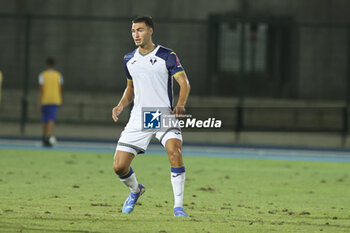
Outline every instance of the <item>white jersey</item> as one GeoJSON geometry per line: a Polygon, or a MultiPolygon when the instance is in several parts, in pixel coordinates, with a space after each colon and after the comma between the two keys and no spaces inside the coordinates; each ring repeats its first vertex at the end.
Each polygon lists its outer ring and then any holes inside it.
{"type": "Polygon", "coordinates": [[[169,108],[170,112],[173,108],[173,82],[172,78],[176,73],[185,72],[176,55],[172,50],[159,45],[154,50],[144,55],[139,52],[139,48],[130,53],[126,54],[124,58],[124,62],[127,78],[133,81],[134,91],[134,106],[131,113],[131,117],[135,117],[138,118],[142,116],[142,107],[169,108]]]}

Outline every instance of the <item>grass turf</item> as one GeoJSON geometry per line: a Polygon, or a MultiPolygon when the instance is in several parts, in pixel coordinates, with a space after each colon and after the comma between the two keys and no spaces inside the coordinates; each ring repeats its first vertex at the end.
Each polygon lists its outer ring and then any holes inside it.
{"type": "Polygon", "coordinates": [[[350,175],[350,163],[305,162],[197,157],[185,156],[186,172],[185,207],[191,218],[177,218],[172,216],[173,195],[170,180],[170,170],[167,157],[159,155],[145,155],[137,157],[132,164],[139,181],[146,186],[146,193],[139,199],[139,203],[131,215],[121,214],[121,207],[129,192],[117,178],[112,169],[113,154],[105,154],[69,152],[42,151],[0,150],[0,232],[215,232],[350,232],[350,175]]]}

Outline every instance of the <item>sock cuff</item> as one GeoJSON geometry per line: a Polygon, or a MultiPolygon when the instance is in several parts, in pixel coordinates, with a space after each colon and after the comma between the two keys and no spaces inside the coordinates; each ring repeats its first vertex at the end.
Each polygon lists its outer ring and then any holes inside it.
{"type": "Polygon", "coordinates": [[[171,172],[174,173],[185,173],[185,167],[183,166],[184,167],[174,168],[176,167],[171,167],[171,172]]]}
{"type": "Polygon", "coordinates": [[[124,176],[120,176],[120,179],[125,179],[131,176],[134,172],[131,166],[129,172],[125,175],[124,176]]]}

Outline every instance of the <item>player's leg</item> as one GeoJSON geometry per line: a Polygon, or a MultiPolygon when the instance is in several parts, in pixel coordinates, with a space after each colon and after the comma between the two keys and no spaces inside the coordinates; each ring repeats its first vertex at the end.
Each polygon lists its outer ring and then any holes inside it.
{"type": "Polygon", "coordinates": [[[47,122],[46,135],[49,139],[51,136],[53,136],[54,129],[55,123],[55,121],[51,120],[50,120],[47,122]]]}
{"type": "Polygon", "coordinates": [[[165,147],[168,154],[169,159],[171,166],[171,181],[173,189],[174,199],[174,216],[189,216],[184,212],[183,205],[184,192],[185,176],[185,169],[182,157],[182,141],[176,138],[171,138],[166,141],[165,147]]]}
{"type": "Polygon", "coordinates": [[[55,124],[56,119],[58,110],[58,106],[56,105],[43,105],[42,108],[43,136],[43,145],[49,147],[50,147],[54,144],[55,140],[54,136],[53,135],[55,124]]]}
{"type": "Polygon", "coordinates": [[[124,203],[122,210],[123,213],[131,213],[133,210],[139,197],[145,192],[145,187],[137,182],[136,176],[131,166],[130,166],[133,159],[135,158],[136,152],[134,149],[126,147],[120,146],[118,145],[114,158],[114,162],[113,167],[115,172],[119,177],[121,182],[125,184],[131,191],[128,197],[124,203]]]}
{"type": "Polygon", "coordinates": [[[47,131],[47,136],[49,140],[50,145],[52,145],[54,144],[56,140],[54,136],[54,132],[55,124],[57,117],[58,110],[59,106],[57,105],[50,105],[49,108],[48,120],[47,131]]]}
{"type": "Polygon", "coordinates": [[[42,135],[42,140],[43,146],[49,146],[47,132],[48,124],[47,122],[43,122],[42,125],[42,133],[43,137],[42,135]]]}
{"type": "Polygon", "coordinates": [[[152,134],[146,134],[142,132],[135,130],[126,129],[121,133],[121,137],[119,139],[114,158],[114,162],[113,167],[115,172],[119,177],[124,184],[129,187],[132,193],[136,193],[140,191],[139,190],[138,183],[134,171],[130,165],[137,154],[144,153],[151,138],[152,134]]]}
{"type": "Polygon", "coordinates": [[[139,192],[138,184],[135,173],[130,165],[131,165],[131,163],[135,157],[133,153],[125,151],[120,150],[116,150],[114,158],[114,161],[113,165],[114,171],[118,176],[123,183],[129,188],[131,192],[135,193],[139,192]]]}
{"type": "Polygon", "coordinates": [[[113,165],[115,173],[119,176],[120,179],[131,191],[123,206],[122,213],[128,213],[132,212],[138,199],[145,191],[145,187],[137,181],[135,173],[133,169],[130,165],[137,154],[142,153],[146,150],[148,144],[152,136],[152,133],[145,133],[135,129],[126,128],[121,134],[121,136],[118,142],[114,159],[114,165],[113,165]]]}
{"type": "Polygon", "coordinates": [[[43,122],[42,125],[42,130],[43,128],[42,132],[43,138],[46,138],[47,137],[47,133],[48,123],[47,122],[43,122]]]}
{"type": "Polygon", "coordinates": [[[49,143],[48,141],[48,137],[47,133],[48,127],[48,113],[47,106],[42,106],[41,109],[42,126],[42,140],[43,146],[47,147],[51,145],[49,143]]]}
{"type": "Polygon", "coordinates": [[[184,194],[185,174],[185,169],[182,157],[182,137],[180,129],[175,129],[166,132],[162,135],[158,134],[157,137],[165,148],[168,154],[169,160],[171,167],[171,181],[173,190],[174,198],[174,216],[189,216],[184,212],[183,203],[184,194]]]}
{"type": "Polygon", "coordinates": [[[114,159],[114,172],[118,175],[120,179],[126,186],[130,188],[131,192],[125,202],[123,206],[122,213],[128,213],[132,212],[138,199],[145,191],[145,187],[137,181],[135,173],[131,166],[130,167],[131,163],[137,154],[144,153],[153,135],[152,132],[143,132],[140,128],[141,118],[131,115],[128,123],[122,133],[118,141],[118,142],[114,159]]]}

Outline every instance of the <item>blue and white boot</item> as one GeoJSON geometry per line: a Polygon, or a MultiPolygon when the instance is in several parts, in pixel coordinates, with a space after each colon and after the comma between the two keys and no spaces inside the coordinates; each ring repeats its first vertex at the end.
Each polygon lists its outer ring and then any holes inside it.
{"type": "Polygon", "coordinates": [[[174,209],[174,216],[181,217],[188,217],[190,216],[185,213],[185,211],[184,213],[185,209],[181,207],[177,207],[175,208],[174,209]]]}
{"type": "Polygon", "coordinates": [[[136,194],[131,192],[128,197],[124,203],[122,210],[122,213],[131,213],[133,210],[139,197],[145,192],[145,187],[141,184],[139,184],[139,190],[141,190],[137,193],[136,194]]]}

